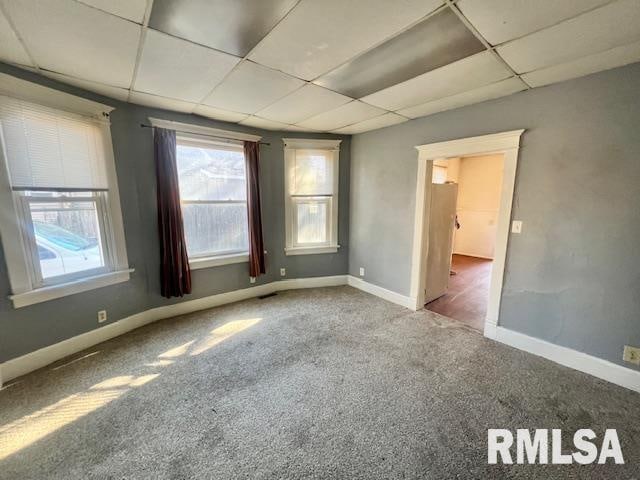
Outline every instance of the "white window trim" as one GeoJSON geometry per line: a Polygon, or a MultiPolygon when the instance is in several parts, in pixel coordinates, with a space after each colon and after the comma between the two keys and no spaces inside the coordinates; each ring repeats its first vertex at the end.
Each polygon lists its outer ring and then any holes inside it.
{"type": "Polygon", "coordinates": [[[33,288],[33,281],[27,264],[29,252],[25,251],[23,227],[19,222],[18,207],[10,183],[7,160],[5,155],[4,144],[0,130],[0,204],[9,207],[0,209],[0,234],[2,240],[12,293],[9,297],[12,301],[14,309],[129,280],[132,271],[129,267],[125,239],[120,200],[109,120],[103,114],[108,114],[114,108],[24,81],[8,81],[3,75],[0,79],[0,91],[12,96],[59,108],[58,104],[73,106],[78,114],[86,116],[90,115],[100,123],[104,135],[105,155],[105,164],[109,189],[107,206],[110,228],[104,233],[108,238],[108,242],[112,249],[112,258],[111,271],[63,283],[40,288],[33,288]],[[7,85],[14,89],[10,92],[6,92],[7,85]]]}
{"type": "Polygon", "coordinates": [[[42,302],[51,300],[111,285],[124,282],[129,280],[130,274],[135,269],[125,269],[127,270],[114,271],[98,275],[83,278],[70,282],[39,288],[22,293],[9,296],[13,303],[14,308],[19,308],[42,302]]]}
{"type": "Polygon", "coordinates": [[[311,139],[284,138],[285,178],[284,192],[285,198],[285,252],[286,256],[299,255],[335,253],[339,250],[338,237],[339,173],[339,153],[341,140],[311,139]],[[330,219],[330,241],[328,245],[308,246],[294,246],[295,235],[293,231],[294,225],[293,219],[294,215],[290,187],[292,181],[293,167],[295,159],[295,152],[299,149],[322,150],[331,150],[335,152],[335,159],[333,185],[332,205],[330,219]]]}
{"type": "Polygon", "coordinates": [[[249,254],[248,253],[239,253],[196,258],[189,260],[189,265],[191,270],[196,270],[225,265],[241,263],[245,263],[249,261],[249,254]]]}

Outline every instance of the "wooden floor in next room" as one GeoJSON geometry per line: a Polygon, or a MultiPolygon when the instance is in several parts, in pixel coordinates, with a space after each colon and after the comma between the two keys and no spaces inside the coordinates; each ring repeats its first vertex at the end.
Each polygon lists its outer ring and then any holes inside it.
{"type": "Polygon", "coordinates": [[[450,276],[448,289],[446,294],[426,305],[427,309],[465,323],[475,329],[482,331],[484,327],[484,321],[486,314],[492,264],[492,260],[462,255],[454,254],[452,258],[451,270],[456,274],[450,276]]]}

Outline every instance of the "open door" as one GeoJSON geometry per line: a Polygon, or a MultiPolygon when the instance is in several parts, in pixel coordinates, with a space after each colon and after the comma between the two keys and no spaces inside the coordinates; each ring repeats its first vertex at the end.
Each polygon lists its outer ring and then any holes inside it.
{"type": "Polygon", "coordinates": [[[445,294],[448,286],[451,264],[456,211],[456,206],[458,187],[454,182],[446,184],[432,184],[431,203],[429,223],[429,235],[426,274],[426,287],[425,304],[430,302],[445,294]]]}

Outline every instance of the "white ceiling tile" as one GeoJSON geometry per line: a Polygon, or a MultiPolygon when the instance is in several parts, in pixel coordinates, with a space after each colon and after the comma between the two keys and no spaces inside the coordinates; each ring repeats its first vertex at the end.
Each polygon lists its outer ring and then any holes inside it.
{"type": "Polygon", "coordinates": [[[337,108],[320,114],[298,123],[300,127],[323,131],[334,130],[344,126],[360,122],[384,114],[385,110],[355,100],[337,108]]]}
{"type": "Polygon", "coordinates": [[[72,0],[21,0],[4,2],[4,6],[26,46],[40,67],[75,77],[116,86],[128,88],[132,78],[141,30],[141,26],[72,0]]]}
{"type": "Polygon", "coordinates": [[[496,45],[552,25],[610,1],[609,0],[488,0],[461,0],[456,4],[465,16],[490,44],[496,45]]]}
{"type": "Polygon", "coordinates": [[[289,124],[295,124],[321,112],[328,111],[352,100],[348,97],[312,84],[308,84],[257,113],[260,117],[279,122],[289,124]]]}
{"type": "Polygon", "coordinates": [[[368,131],[377,129],[397,124],[407,121],[407,118],[392,112],[387,113],[371,119],[338,129],[332,131],[332,133],[345,134],[349,135],[362,133],[368,131]]]}
{"type": "Polygon", "coordinates": [[[260,110],[304,85],[303,81],[278,71],[245,60],[233,70],[229,75],[203,102],[214,107],[241,112],[254,113],[260,110]]]}
{"type": "Polygon", "coordinates": [[[78,0],[81,2],[93,7],[115,15],[142,24],[147,4],[147,0],[78,0]]]}
{"type": "Polygon", "coordinates": [[[205,105],[197,105],[194,110],[193,113],[210,118],[223,121],[232,122],[239,122],[247,118],[249,116],[247,114],[239,113],[220,109],[212,107],[205,105]]]}
{"type": "Polygon", "coordinates": [[[507,79],[469,91],[450,96],[398,111],[402,115],[412,118],[416,118],[447,110],[448,110],[505,96],[527,89],[526,85],[516,77],[507,79]]]}
{"type": "Polygon", "coordinates": [[[635,43],[614,48],[606,51],[591,55],[566,63],[539,70],[522,75],[522,77],[527,83],[533,87],[538,87],[594,73],[600,71],[614,68],[640,61],[640,41],[635,43]]]}
{"type": "Polygon", "coordinates": [[[240,60],[239,58],[198,45],[149,29],[146,36],[137,76],[134,88],[138,91],[142,91],[162,96],[194,102],[198,102],[211,91],[213,87],[223,79],[240,60]]]}
{"type": "Polygon", "coordinates": [[[473,56],[463,59],[396,85],[362,98],[367,103],[389,110],[398,110],[473,89],[512,76],[511,72],[490,52],[483,52],[473,56]]]}
{"type": "Polygon", "coordinates": [[[45,76],[60,82],[70,85],[111,98],[126,102],[128,99],[129,91],[123,88],[115,87],[95,82],[78,79],[53,72],[45,71],[41,71],[40,73],[45,76]]]}
{"type": "Polygon", "coordinates": [[[283,123],[277,122],[254,116],[250,116],[238,123],[243,125],[269,130],[284,130],[288,125],[283,123]]]}
{"type": "Polygon", "coordinates": [[[286,131],[303,132],[317,132],[318,130],[311,129],[309,128],[305,128],[294,125],[287,125],[282,129],[286,131]]]}
{"type": "Polygon", "coordinates": [[[497,52],[520,74],[564,62],[640,40],[640,0],[619,0],[538,32],[498,47],[497,52]]]}
{"type": "Polygon", "coordinates": [[[15,33],[5,17],[4,17],[0,11],[0,61],[23,65],[34,66],[23,46],[18,39],[15,33]]]}
{"type": "Polygon", "coordinates": [[[302,0],[250,53],[249,58],[257,62],[310,81],[407,27],[442,4],[442,0],[321,0],[302,0]]]}
{"type": "Polygon", "coordinates": [[[149,94],[141,92],[134,92],[131,92],[131,94],[129,101],[133,103],[154,108],[170,110],[187,113],[191,113],[195,106],[195,104],[179,100],[149,94]]]}

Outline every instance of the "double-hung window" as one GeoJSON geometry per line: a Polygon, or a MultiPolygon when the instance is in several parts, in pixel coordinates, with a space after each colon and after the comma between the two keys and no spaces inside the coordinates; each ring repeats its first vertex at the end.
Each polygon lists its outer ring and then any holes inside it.
{"type": "Polygon", "coordinates": [[[80,115],[5,96],[0,96],[0,195],[2,202],[3,243],[12,285],[14,306],[22,306],[128,279],[128,270],[109,128],[109,123],[103,117],[80,115]]]}
{"type": "Polygon", "coordinates": [[[340,141],[326,140],[285,139],[285,177],[286,255],[333,253],[338,250],[338,187],[339,149],[340,141]]]}
{"type": "Polygon", "coordinates": [[[177,166],[185,237],[188,254],[192,268],[203,267],[248,260],[248,231],[245,160],[242,143],[237,141],[219,142],[194,135],[177,135],[177,166]]]}

